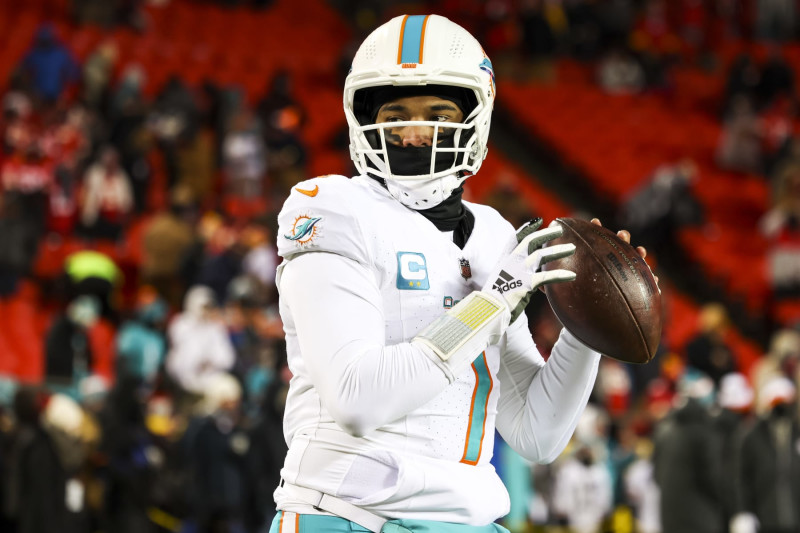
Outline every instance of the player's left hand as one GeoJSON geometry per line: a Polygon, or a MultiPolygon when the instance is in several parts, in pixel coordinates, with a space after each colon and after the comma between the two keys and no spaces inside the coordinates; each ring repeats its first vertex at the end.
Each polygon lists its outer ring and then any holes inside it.
{"type": "Polygon", "coordinates": [[[541,266],[547,262],[565,257],[574,253],[575,247],[573,243],[545,246],[552,240],[562,235],[563,229],[558,225],[540,229],[543,222],[540,217],[525,224],[517,230],[516,237],[517,245],[510,254],[499,263],[494,273],[490,276],[482,290],[505,302],[509,309],[512,323],[521,315],[530,300],[534,290],[548,284],[574,280],[576,276],[574,272],[562,269],[542,271],[541,266]]]}
{"type": "MultiPolygon", "coordinates": [[[[631,240],[631,235],[629,231],[624,229],[617,232],[617,236],[624,241],[629,244],[631,240]]],[[[634,247],[641,257],[645,259],[647,255],[647,251],[645,247],[641,246],[634,247]]],[[[601,221],[597,218],[591,219],[591,223],[602,227],[601,221]]],[[[658,283],[659,279],[654,273],[654,278],[657,285],[658,283]]]]}

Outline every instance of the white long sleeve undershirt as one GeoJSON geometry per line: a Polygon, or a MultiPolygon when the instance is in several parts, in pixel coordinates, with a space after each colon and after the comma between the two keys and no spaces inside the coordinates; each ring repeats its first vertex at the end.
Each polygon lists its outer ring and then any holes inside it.
{"type": "MultiPolygon", "coordinates": [[[[353,435],[361,436],[402,417],[431,400],[449,385],[447,377],[422,348],[412,342],[385,346],[385,320],[380,306],[381,294],[372,272],[358,262],[336,254],[316,252],[298,255],[283,266],[278,281],[282,304],[290,311],[303,359],[322,403],[341,427],[353,435]]],[[[584,408],[596,377],[599,355],[583,345],[564,329],[547,365],[538,353],[523,320],[519,320],[507,330],[499,375],[501,395],[498,407],[497,430],[517,452],[532,461],[544,462],[553,460],[567,443],[584,408]]]]}

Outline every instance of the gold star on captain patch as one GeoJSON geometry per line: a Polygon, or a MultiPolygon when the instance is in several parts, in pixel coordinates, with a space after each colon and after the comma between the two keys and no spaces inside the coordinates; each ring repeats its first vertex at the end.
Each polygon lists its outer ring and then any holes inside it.
{"type": "Polygon", "coordinates": [[[418,288],[421,284],[422,283],[418,281],[417,283],[416,281],[416,285],[418,288]]]}
{"type": "Polygon", "coordinates": [[[409,281],[409,286],[413,287],[413,281],[409,281]]]}

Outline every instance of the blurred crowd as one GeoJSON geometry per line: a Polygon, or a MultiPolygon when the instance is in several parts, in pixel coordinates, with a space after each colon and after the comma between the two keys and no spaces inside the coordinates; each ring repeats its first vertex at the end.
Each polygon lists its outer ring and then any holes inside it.
{"type": "MultiPolygon", "coordinates": [[[[539,531],[612,532],[656,533],[677,531],[745,533],[759,531],[790,532],[800,528],[797,511],[800,498],[800,459],[797,452],[800,436],[797,390],[800,378],[800,331],[785,328],[774,335],[769,350],[746,375],[738,370],[734,354],[725,339],[730,326],[725,307],[715,302],[702,307],[697,331],[680,354],[660,349],[655,362],[645,366],[629,366],[607,358],[602,359],[595,391],[567,450],[553,465],[532,465],[525,520],[539,531]]],[[[526,531],[525,525],[511,531],[526,531]]]]}
{"type": "MultiPolygon", "coordinates": [[[[0,124],[0,304],[16,297],[27,282],[39,285],[53,316],[45,334],[43,383],[0,379],[0,531],[24,533],[76,532],[266,532],[275,508],[272,499],[286,447],[282,433],[283,403],[289,378],[275,286],[275,214],[292,185],[306,178],[305,107],[293,97],[291,74],[279,71],[255,103],[236,88],[208,80],[191,86],[175,76],[153,94],[145,90],[148,71],[138,64],[120,64],[114,40],[103,41],[82,62],[76,59],[51,25],[43,24],[6,86],[0,124]],[[80,243],[51,276],[37,270],[41,249],[69,241],[80,243]],[[103,372],[91,336],[100,325],[113,332],[113,364],[103,372]],[[134,235],[142,250],[130,251],[134,235]]],[[[800,331],[780,329],[753,371],[744,376],[728,342],[731,326],[724,305],[710,304],[701,310],[696,336],[678,352],[662,348],[649,366],[628,366],[604,358],[592,400],[568,451],[552,466],[535,466],[507,458],[500,446],[496,464],[516,503],[505,523],[513,531],[720,532],[732,521],[744,533],[759,520],[762,531],[800,531],[800,426],[796,390],[800,377],[800,331]]],[[[765,175],[775,189],[774,208],[763,216],[764,234],[785,246],[774,250],[771,263],[778,292],[797,297],[800,201],[800,147],[794,134],[796,103],[794,77],[778,45],[797,38],[797,10],[793,1],[494,0],[490,2],[442,0],[425,4],[470,29],[486,46],[500,75],[548,81],[558,57],[574,57],[596,68],[597,82],[608,92],[671,91],[670,65],[683,60],[712,69],[715,41],[724,37],[768,40],[773,46],[766,63],[744,56],[733,65],[716,117],[725,125],[716,160],[721,167],[765,175]]],[[[698,171],[692,161],[665,162],[620,218],[648,246],[669,241],[676,227],[702,220],[702,208],[688,190],[698,171]]],[[[147,17],[140,1],[74,1],[71,12],[76,24],[123,25],[147,32],[147,17]]],[[[353,15],[356,29],[365,31],[403,7],[387,2],[339,2],[353,15]]],[[[560,327],[543,300],[529,308],[531,327],[542,353],[547,355],[560,327]]],[[[530,218],[532,208],[499,191],[489,201],[516,223],[530,218]]],[[[220,1],[234,8],[269,8],[271,1],[220,1]]]]}
{"type": "MultiPolygon", "coordinates": [[[[25,533],[119,531],[266,532],[275,509],[272,499],[286,447],[282,433],[283,404],[289,377],[275,287],[275,211],[294,183],[305,178],[305,148],[299,136],[305,113],[292,97],[288,73],[278,72],[261,98],[252,105],[238,87],[216,86],[212,80],[190,87],[175,75],[152,96],[145,91],[147,71],[138,64],[119,64],[115,41],[107,39],[79,63],[51,25],[43,22],[2,95],[0,174],[0,305],[17,297],[26,284],[38,285],[43,294],[37,304],[54,312],[44,339],[43,383],[20,383],[10,376],[0,382],[0,531],[25,533]],[[112,332],[113,364],[103,372],[90,335],[100,326],[112,332]],[[67,242],[75,245],[55,273],[38,271],[36,259],[67,242]]],[[[79,24],[128,24],[146,32],[141,2],[121,2],[115,12],[111,2],[83,2],[73,3],[79,24]]]]}

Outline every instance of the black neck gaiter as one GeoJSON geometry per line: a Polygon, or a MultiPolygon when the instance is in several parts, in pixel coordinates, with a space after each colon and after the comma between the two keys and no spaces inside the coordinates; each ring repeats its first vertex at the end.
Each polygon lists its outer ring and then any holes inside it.
{"type": "MultiPolygon", "coordinates": [[[[462,202],[463,186],[460,186],[446,199],[438,205],[428,209],[416,211],[432,223],[440,231],[454,231],[453,241],[456,245],[463,249],[473,230],[475,222],[474,215],[466,208],[462,202]]],[[[384,179],[368,174],[370,178],[374,179],[386,189],[386,183],[384,179]]]]}
{"type": "Polygon", "coordinates": [[[466,208],[462,202],[463,187],[459,187],[446,199],[435,207],[424,210],[417,211],[430,221],[441,231],[454,231],[453,239],[455,244],[463,249],[474,227],[475,221],[474,215],[466,208]]]}

